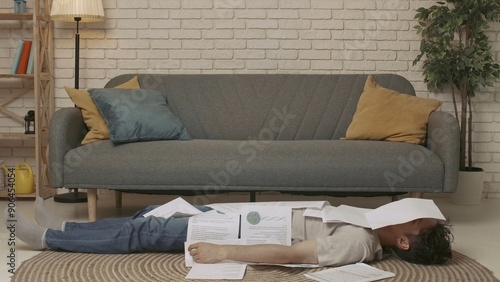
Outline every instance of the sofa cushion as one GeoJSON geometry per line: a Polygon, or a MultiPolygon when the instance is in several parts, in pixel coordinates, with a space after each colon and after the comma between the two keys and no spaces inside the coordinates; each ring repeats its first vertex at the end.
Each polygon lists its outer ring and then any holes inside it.
{"type": "Polygon", "coordinates": [[[120,89],[107,88],[103,89],[89,89],[90,95],[106,122],[109,128],[110,136],[111,141],[118,143],[129,142],[153,140],[169,140],[173,139],[190,140],[191,138],[183,125],[180,121],[170,110],[166,102],[166,97],[163,93],[154,90],[136,89],[129,90],[125,89],[120,89]]]}
{"type": "Polygon", "coordinates": [[[188,142],[180,141],[161,141],[128,143],[116,146],[110,141],[95,142],[69,151],[64,158],[64,181],[67,188],[98,188],[150,190],[196,190],[208,193],[231,190],[236,191],[277,191],[300,192],[314,191],[335,192],[357,191],[361,192],[418,191],[422,192],[441,191],[444,174],[443,162],[438,156],[424,147],[403,142],[320,140],[262,142],[257,140],[206,140],[194,139],[188,142]],[[101,172],[106,167],[106,173],[101,172]]]}
{"type": "MultiPolygon", "coordinates": [[[[245,140],[250,138],[272,140],[337,140],[345,136],[348,127],[356,110],[357,104],[367,78],[367,74],[344,74],[340,75],[320,74],[202,74],[137,74],[141,88],[158,90],[167,94],[169,108],[178,116],[194,139],[231,140],[245,140]]],[[[414,89],[411,83],[403,77],[391,74],[375,74],[374,77],[381,86],[396,90],[401,93],[414,94],[414,89]]],[[[136,74],[115,76],[105,87],[113,87],[126,81],[136,74]]]]}
{"type": "MultiPolygon", "coordinates": [[[[105,140],[110,138],[108,126],[92,100],[87,90],[81,89],[76,89],[69,87],[64,87],[69,96],[75,105],[82,110],[82,115],[89,131],[82,141],[82,144],[87,144],[99,140],[105,140]]],[[[115,88],[124,89],[141,89],[136,75],[128,81],[122,84],[115,86],[115,88]]]]}
{"type": "Polygon", "coordinates": [[[394,141],[405,142],[416,144],[423,144],[426,139],[426,128],[430,113],[440,107],[443,102],[433,99],[426,99],[400,93],[396,91],[384,88],[378,84],[370,74],[367,79],[365,85],[364,90],[359,100],[356,111],[346,133],[346,139],[354,140],[357,139],[394,141]]]}

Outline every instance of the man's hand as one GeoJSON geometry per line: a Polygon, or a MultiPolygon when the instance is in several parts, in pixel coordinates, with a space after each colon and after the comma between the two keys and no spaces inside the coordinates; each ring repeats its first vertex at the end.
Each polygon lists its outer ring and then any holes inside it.
{"type": "Polygon", "coordinates": [[[191,244],[188,248],[188,250],[193,259],[196,263],[207,263],[205,264],[216,263],[222,261],[226,259],[227,255],[224,245],[219,245],[203,242],[191,244]]]}

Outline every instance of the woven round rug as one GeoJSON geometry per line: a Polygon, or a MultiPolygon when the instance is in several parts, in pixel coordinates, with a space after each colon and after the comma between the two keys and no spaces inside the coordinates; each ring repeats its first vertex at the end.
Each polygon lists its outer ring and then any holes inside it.
{"type": "MultiPolygon", "coordinates": [[[[22,263],[12,278],[12,282],[47,282],[70,281],[76,282],[83,281],[129,282],[146,281],[184,281],[189,269],[184,266],[184,254],[160,254],[154,253],[146,254],[108,255],[73,253],[45,251],[22,263]]],[[[498,281],[490,271],[475,261],[455,251],[452,260],[445,265],[435,266],[424,266],[407,263],[395,257],[390,257],[382,261],[371,263],[374,267],[395,273],[395,277],[382,281],[458,281],[479,282],[498,281]]],[[[321,270],[324,268],[311,269],[293,268],[275,266],[248,266],[243,281],[285,281],[289,282],[304,281],[312,281],[302,274],[309,272],[321,270]]]]}

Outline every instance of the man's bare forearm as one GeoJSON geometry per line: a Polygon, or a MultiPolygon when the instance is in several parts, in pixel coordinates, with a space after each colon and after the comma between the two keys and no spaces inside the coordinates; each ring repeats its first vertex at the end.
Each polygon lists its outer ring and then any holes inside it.
{"type": "Polygon", "coordinates": [[[317,257],[315,241],[306,241],[292,246],[288,246],[273,244],[243,245],[220,245],[205,243],[198,243],[191,245],[188,249],[196,262],[203,263],[213,263],[225,260],[230,260],[246,262],[279,264],[290,263],[310,263],[314,264],[318,262],[317,257]]]}
{"type": "Polygon", "coordinates": [[[266,244],[261,244],[259,245],[231,245],[223,246],[226,250],[228,260],[242,261],[247,262],[280,264],[281,263],[292,263],[291,247],[282,245],[266,244]]]}

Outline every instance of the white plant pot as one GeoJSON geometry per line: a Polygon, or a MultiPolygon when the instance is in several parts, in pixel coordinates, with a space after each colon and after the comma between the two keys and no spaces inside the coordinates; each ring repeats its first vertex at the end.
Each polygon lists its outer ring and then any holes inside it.
{"type": "Polygon", "coordinates": [[[459,205],[479,205],[482,197],[482,193],[484,182],[484,170],[477,168],[475,170],[469,171],[459,171],[458,182],[457,188],[452,197],[452,203],[459,205]]]}

